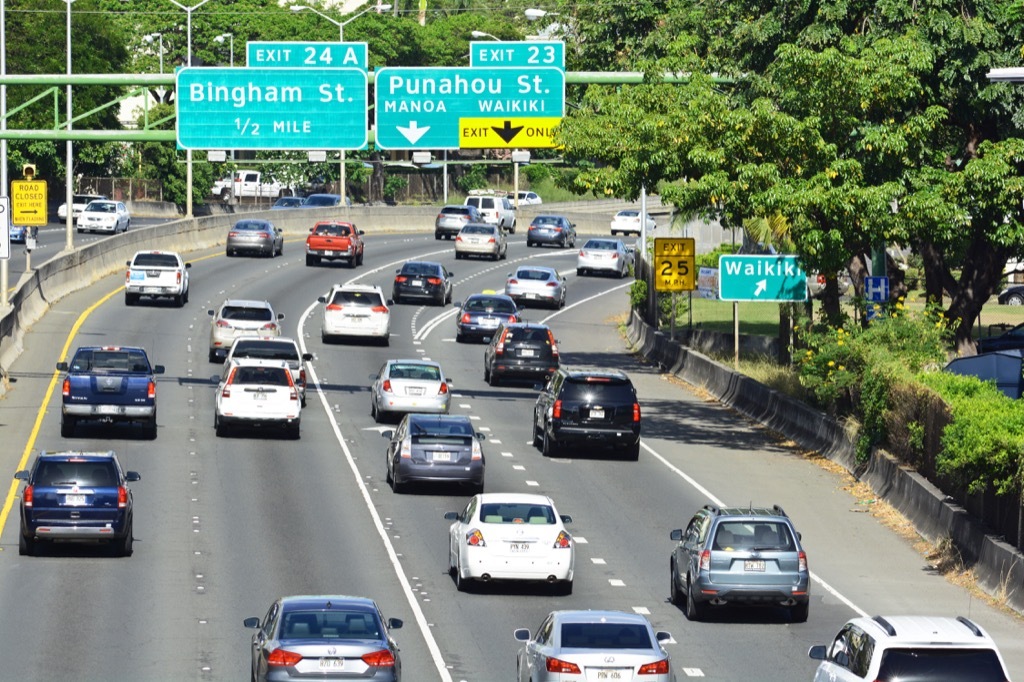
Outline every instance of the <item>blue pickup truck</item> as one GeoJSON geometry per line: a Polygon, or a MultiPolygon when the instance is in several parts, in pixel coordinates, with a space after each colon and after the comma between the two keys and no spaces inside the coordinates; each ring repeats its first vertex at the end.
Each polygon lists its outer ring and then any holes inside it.
{"type": "Polygon", "coordinates": [[[57,363],[57,369],[66,373],[62,383],[61,437],[72,437],[79,422],[90,421],[105,423],[132,422],[142,423],[146,438],[155,439],[157,434],[156,388],[154,375],[164,373],[164,366],[151,365],[144,349],[137,347],[109,346],[78,347],[70,363],[64,362],[57,363]]]}

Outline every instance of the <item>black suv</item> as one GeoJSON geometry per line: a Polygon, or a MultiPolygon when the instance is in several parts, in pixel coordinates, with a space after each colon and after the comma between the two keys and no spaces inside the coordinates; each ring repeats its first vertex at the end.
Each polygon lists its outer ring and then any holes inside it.
{"type": "Polygon", "coordinates": [[[800,543],[801,537],[781,507],[716,507],[706,504],[692,518],[686,528],[671,531],[670,538],[678,542],[670,560],[670,599],[673,604],[683,607],[689,620],[702,621],[711,607],[732,604],[788,607],[791,621],[804,623],[808,617],[810,586],[807,557],[800,543]]]}
{"type": "Polygon", "coordinates": [[[133,550],[133,497],[125,483],[140,480],[139,474],[133,471],[123,471],[114,452],[41,452],[30,470],[17,471],[14,478],[26,482],[21,497],[21,512],[19,540],[19,555],[34,555],[38,542],[56,540],[107,542],[113,546],[119,555],[130,556],[133,550]]]}
{"type": "Polygon", "coordinates": [[[552,376],[535,403],[533,423],[533,442],[540,446],[544,456],[554,456],[560,448],[573,445],[596,445],[624,451],[628,459],[638,460],[640,449],[641,414],[634,387],[626,374],[617,370],[573,368],[560,368],[552,376]]]}
{"type": "Polygon", "coordinates": [[[544,325],[529,323],[512,323],[501,327],[492,337],[484,353],[484,379],[492,386],[498,385],[503,378],[548,378],[559,368],[559,357],[557,343],[550,328],[544,325]]]}

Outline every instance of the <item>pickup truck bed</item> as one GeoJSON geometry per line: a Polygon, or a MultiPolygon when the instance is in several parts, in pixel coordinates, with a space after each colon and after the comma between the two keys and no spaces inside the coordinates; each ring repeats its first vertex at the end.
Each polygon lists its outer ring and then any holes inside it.
{"type": "Polygon", "coordinates": [[[180,307],[187,303],[189,294],[189,274],[187,270],[191,267],[191,263],[185,263],[177,253],[161,251],[145,251],[136,253],[132,259],[127,262],[128,269],[126,273],[125,288],[125,306],[135,306],[143,296],[158,297],[170,297],[176,305],[180,307]]]}
{"type": "Polygon", "coordinates": [[[345,222],[319,222],[311,229],[306,241],[306,266],[317,266],[324,260],[341,260],[346,262],[349,268],[353,268],[363,263],[364,244],[361,238],[364,232],[356,228],[354,224],[345,222]]]}

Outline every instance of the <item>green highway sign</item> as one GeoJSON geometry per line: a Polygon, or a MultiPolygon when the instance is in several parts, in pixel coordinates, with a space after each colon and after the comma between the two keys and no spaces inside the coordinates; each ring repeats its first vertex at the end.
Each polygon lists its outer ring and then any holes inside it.
{"type": "Polygon", "coordinates": [[[470,67],[524,67],[549,66],[565,70],[565,46],[563,41],[470,41],[470,67]]]}
{"type": "Polygon", "coordinates": [[[368,78],[366,72],[355,68],[224,68],[184,67],[176,72],[177,140],[180,147],[187,149],[364,149],[367,145],[368,78]]]}
{"type": "Polygon", "coordinates": [[[800,265],[796,256],[790,255],[722,255],[719,260],[719,296],[720,300],[782,302],[804,301],[808,298],[806,274],[800,265]]]}
{"type": "Polygon", "coordinates": [[[367,43],[312,42],[260,41],[248,41],[247,46],[247,67],[286,68],[356,68],[366,72],[368,68],[368,54],[367,43]]]}
{"type": "Polygon", "coordinates": [[[491,68],[459,67],[386,67],[375,71],[375,145],[382,149],[459,149],[461,119],[490,119],[501,137],[509,146],[518,147],[516,137],[525,129],[521,120],[533,118],[561,118],[564,114],[565,74],[556,67],[497,67],[491,68]]]}

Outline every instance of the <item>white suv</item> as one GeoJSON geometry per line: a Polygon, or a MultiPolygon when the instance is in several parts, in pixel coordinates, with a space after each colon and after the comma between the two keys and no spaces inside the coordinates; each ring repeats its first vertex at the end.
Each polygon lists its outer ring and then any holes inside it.
{"type": "Polygon", "coordinates": [[[465,200],[464,205],[471,205],[478,209],[484,222],[495,225],[511,234],[515,234],[516,220],[516,215],[514,207],[511,202],[504,193],[498,194],[491,191],[485,191],[473,190],[465,200]]]}
{"type": "Polygon", "coordinates": [[[970,680],[974,682],[1004,682],[1009,679],[1004,663],[995,643],[985,631],[965,617],[900,616],[857,617],[847,622],[829,645],[813,645],[807,653],[810,658],[822,661],[815,674],[814,682],[861,682],[865,680],[887,682],[902,680],[970,680]]]}

